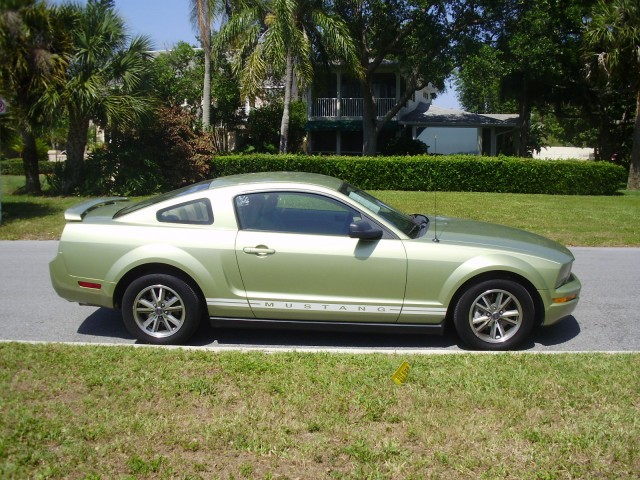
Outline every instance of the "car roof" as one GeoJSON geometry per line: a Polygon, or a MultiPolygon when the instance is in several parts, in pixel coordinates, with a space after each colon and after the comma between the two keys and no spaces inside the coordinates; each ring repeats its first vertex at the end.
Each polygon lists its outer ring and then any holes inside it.
{"type": "Polygon", "coordinates": [[[319,174],[302,172],[260,172],[256,173],[242,174],[216,178],[210,184],[211,189],[231,186],[235,186],[248,184],[271,183],[290,183],[310,185],[325,187],[334,190],[338,190],[345,183],[341,180],[333,177],[319,174]]]}

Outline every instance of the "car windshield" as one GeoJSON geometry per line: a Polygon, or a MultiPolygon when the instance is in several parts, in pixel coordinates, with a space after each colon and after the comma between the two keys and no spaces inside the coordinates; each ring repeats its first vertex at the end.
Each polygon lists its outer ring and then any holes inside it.
{"type": "Polygon", "coordinates": [[[128,206],[116,212],[113,218],[117,218],[141,209],[164,201],[183,196],[196,192],[208,189],[211,183],[211,180],[207,180],[163,194],[147,199],[141,201],[128,206]]]}
{"type": "Polygon", "coordinates": [[[406,235],[413,238],[417,237],[424,230],[422,227],[428,225],[428,219],[422,215],[410,216],[403,213],[384,203],[373,196],[345,182],[340,189],[341,192],[364,207],[386,220],[400,230],[406,235]]]}

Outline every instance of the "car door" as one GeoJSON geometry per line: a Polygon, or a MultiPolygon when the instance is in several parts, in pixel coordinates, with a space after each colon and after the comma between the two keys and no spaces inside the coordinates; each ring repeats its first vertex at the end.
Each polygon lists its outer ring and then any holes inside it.
{"type": "Polygon", "coordinates": [[[314,193],[285,191],[248,194],[236,197],[235,203],[240,228],[236,240],[236,254],[240,272],[249,302],[256,318],[291,320],[365,322],[395,322],[401,311],[406,284],[407,262],[403,242],[393,237],[374,240],[360,240],[349,237],[349,224],[361,218],[360,212],[331,197],[314,193]]]}

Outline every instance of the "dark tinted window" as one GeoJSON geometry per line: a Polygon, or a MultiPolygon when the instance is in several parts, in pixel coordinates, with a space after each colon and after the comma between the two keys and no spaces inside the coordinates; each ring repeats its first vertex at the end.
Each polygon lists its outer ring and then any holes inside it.
{"type": "Polygon", "coordinates": [[[240,229],[285,232],[305,234],[334,235],[349,235],[349,226],[352,221],[360,219],[360,213],[348,206],[331,198],[315,194],[296,192],[270,192],[254,194],[236,196],[235,202],[240,229]]]}
{"type": "Polygon", "coordinates": [[[185,187],[141,201],[119,210],[113,217],[116,218],[155,204],[159,203],[163,201],[200,191],[209,189],[212,180],[208,180],[203,182],[198,183],[185,187]]]}
{"type": "Polygon", "coordinates": [[[208,199],[201,199],[176,205],[158,211],[156,217],[158,221],[168,223],[192,224],[199,225],[207,225],[213,223],[213,215],[210,203],[208,199]]]}

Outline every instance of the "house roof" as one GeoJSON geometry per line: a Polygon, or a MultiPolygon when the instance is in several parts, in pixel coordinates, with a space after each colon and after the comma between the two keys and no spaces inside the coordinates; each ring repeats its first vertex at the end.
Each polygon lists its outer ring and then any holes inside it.
{"type": "Polygon", "coordinates": [[[420,102],[416,108],[401,118],[399,124],[426,126],[447,126],[470,127],[486,126],[505,127],[517,127],[519,124],[519,116],[516,114],[476,114],[460,110],[440,107],[424,102],[420,102]]]}

